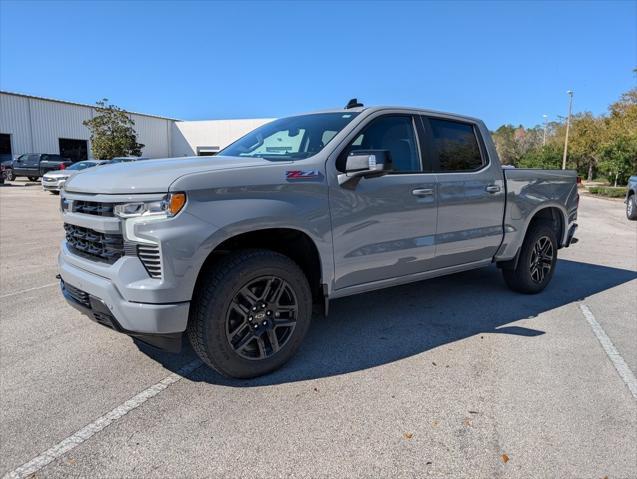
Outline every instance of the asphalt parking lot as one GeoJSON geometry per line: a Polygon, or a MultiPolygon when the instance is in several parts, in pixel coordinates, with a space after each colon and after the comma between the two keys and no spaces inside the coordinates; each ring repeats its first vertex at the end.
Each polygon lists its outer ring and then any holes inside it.
{"type": "Polygon", "coordinates": [[[89,321],[64,302],[55,281],[57,248],[63,234],[57,199],[39,186],[18,181],[0,188],[0,474],[7,474],[30,462],[35,477],[484,477],[637,478],[637,396],[628,387],[637,370],[637,223],[625,220],[622,202],[581,197],[579,243],[562,251],[553,283],[541,295],[525,296],[508,291],[495,267],[333,301],[329,318],[316,320],[300,353],[282,370],[251,382],[225,379],[198,364],[190,348],[180,355],[162,354],[89,321]],[[102,421],[73,448],[66,439],[108,413],[112,421],[107,428],[102,421]],[[53,460],[42,453],[61,443],[53,460]],[[126,402],[144,391],[144,402],[126,402]],[[623,377],[617,366],[619,357],[624,362],[623,377]],[[609,341],[618,354],[607,354],[609,341]]]}

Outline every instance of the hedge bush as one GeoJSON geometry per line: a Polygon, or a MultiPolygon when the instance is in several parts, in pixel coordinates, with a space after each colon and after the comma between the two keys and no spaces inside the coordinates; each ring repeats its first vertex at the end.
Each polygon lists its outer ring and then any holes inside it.
{"type": "Polygon", "coordinates": [[[588,190],[590,193],[603,196],[614,198],[623,198],[626,194],[626,187],[612,187],[596,186],[594,187],[589,187],[588,190]]]}

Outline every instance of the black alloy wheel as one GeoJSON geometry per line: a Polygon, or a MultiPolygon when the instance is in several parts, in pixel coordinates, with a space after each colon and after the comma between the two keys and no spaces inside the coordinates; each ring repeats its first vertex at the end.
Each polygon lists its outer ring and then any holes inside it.
{"type": "Polygon", "coordinates": [[[535,294],[540,292],[550,283],[556,268],[558,246],[556,232],[551,223],[542,221],[532,222],[528,229],[518,255],[514,268],[506,268],[502,269],[505,282],[513,291],[529,294],[535,294]]]}
{"type": "Polygon", "coordinates": [[[188,330],[189,339],[195,351],[204,362],[225,376],[240,378],[251,378],[272,372],[282,366],[296,353],[309,329],[312,313],[312,293],[306,275],[296,262],[284,255],[274,251],[258,249],[248,249],[231,252],[220,258],[204,272],[191,302],[188,330]]]}
{"type": "Polygon", "coordinates": [[[529,268],[532,281],[538,284],[541,284],[546,276],[551,270],[553,266],[554,256],[553,246],[551,240],[546,236],[541,236],[536,242],[531,253],[530,264],[529,268]]]}
{"type": "Polygon", "coordinates": [[[250,360],[261,360],[269,358],[287,344],[296,326],[296,320],[298,316],[298,302],[293,289],[285,279],[275,276],[264,276],[259,278],[252,280],[242,287],[232,300],[226,316],[226,337],[231,347],[240,357],[250,360]]]}

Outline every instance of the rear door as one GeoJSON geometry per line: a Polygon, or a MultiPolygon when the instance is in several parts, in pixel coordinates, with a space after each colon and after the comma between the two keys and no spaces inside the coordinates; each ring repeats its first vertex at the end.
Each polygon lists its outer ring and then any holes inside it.
{"type": "Polygon", "coordinates": [[[422,117],[428,151],[433,160],[433,170],[436,174],[437,182],[438,215],[436,239],[436,249],[435,268],[441,268],[488,260],[494,256],[503,238],[503,218],[505,202],[505,193],[503,175],[500,165],[490,159],[478,125],[474,123],[427,115],[422,117]]]}
{"type": "Polygon", "coordinates": [[[353,132],[345,148],[339,152],[334,164],[336,170],[331,175],[329,199],[333,230],[335,285],[336,290],[430,270],[429,262],[434,258],[437,208],[435,193],[435,176],[422,156],[418,133],[421,129],[418,117],[410,114],[388,113],[375,115],[353,132]],[[339,186],[335,176],[344,169],[344,159],[351,152],[357,150],[388,150],[392,158],[394,171],[382,177],[363,179],[355,185],[339,186]]]}

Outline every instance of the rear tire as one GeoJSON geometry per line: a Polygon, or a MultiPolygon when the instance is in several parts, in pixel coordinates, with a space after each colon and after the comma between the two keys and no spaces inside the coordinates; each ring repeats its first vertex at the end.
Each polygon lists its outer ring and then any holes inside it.
{"type": "Polygon", "coordinates": [[[535,294],[541,292],[551,280],[555,270],[557,259],[557,241],[555,233],[549,224],[542,222],[536,222],[529,227],[521,249],[515,269],[502,269],[504,279],[509,288],[515,291],[527,294],[535,294]]]}
{"type": "Polygon", "coordinates": [[[5,173],[5,177],[7,181],[14,181],[16,178],[15,174],[12,172],[14,171],[10,171],[5,173]]]}
{"type": "Polygon", "coordinates": [[[283,365],[296,353],[310,326],[312,307],[312,297],[308,281],[300,267],[287,256],[267,250],[244,250],[227,255],[206,273],[193,298],[187,332],[193,348],[202,360],[224,376],[239,378],[252,378],[274,371],[283,365]]]}
{"type": "Polygon", "coordinates": [[[632,220],[637,220],[637,205],[636,196],[637,195],[633,194],[628,197],[626,204],[626,213],[627,219],[632,220]]]}

